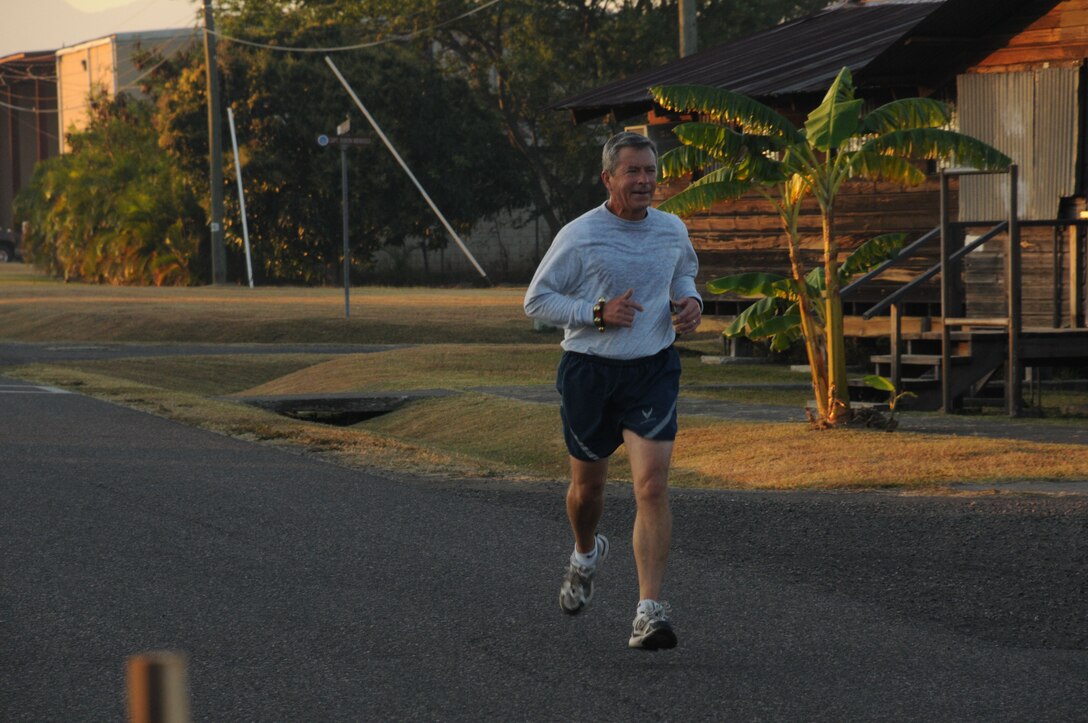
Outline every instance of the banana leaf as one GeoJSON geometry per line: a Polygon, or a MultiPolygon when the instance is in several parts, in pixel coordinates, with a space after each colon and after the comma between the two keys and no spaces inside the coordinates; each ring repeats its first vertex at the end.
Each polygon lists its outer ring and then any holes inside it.
{"type": "Polygon", "coordinates": [[[673,132],[683,144],[703,150],[722,163],[736,162],[750,152],[745,142],[746,136],[726,126],[710,123],[689,122],[678,125],[673,132]]]}
{"type": "Polygon", "coordinates": [[[766,272],[748,272],[719,278],[707,282],[706,287],[709,292],[716,294],[733,293],[746,298],[768,297],[777,298],[782,296],[782,289],[776,285],[789,279],[784,275],[766,272]]]}
{"type": "Polygon", "coordinates": [[[863,379],[864,383],[868,386],[875,389],[892,393],[895,393],[896,389],[892,381],[883,376],[875,375],[866,375],[863,379]]]}
{"type": "Polygon", "coordinates": [[[856,275],[864,273],[872,269],[897,255],[907,239],[907,233],[888,233],[873,238],[859,246],[844,260],[840,267],[840,277],[844,282],[856,275]]]}
{"type": "Polygon", "coordinates": [[[852,175],[871,180],[884,180],[910,186],[918,186],[926,180],[926,175],[909,160],[895,156],[862,150],[852,154],[850,168],[852,175]]]}
{"type": "Polygon", "coordinates": [[[681,177],[692,172],[714,165],[716,161],[709,153],[695,147],[682,145],[665,152],[659,159],[659,174],[661,180],[668,180],[681,177]]]}
{"type": "Polygon", "coordinates": [[[942,129],[931,128],[894,131],[865,142],[859,151],[923,160],[934,160],[952,157],[956,164],[985,170],[1004,170],[1012,163],[1010,158],[990,145],[966,135],[942,129]]]}
{"type": "Polygon", "coordinates": [[[738,198],[751,188],[751,183],[743,181],[723,181],[690,186],[679,193],[660,204],[659,209],[671,213],[683,216],[708,209],[716,202],[738,198]]]}
{"type": "Polygon", "coordinates": [[[854,97],[854,89],[849,69],[844,67],[833,82],[821,104],[809,114],[805,124],[805,134],[808,141],[815,149],[824,152],[838,148],[855,134],[860,124],[860,114],[864,101],[854,97]]]}
{"type": "Polygon", "coordinates": [[[734,124],[747,133],[779,137],[789,143],[803,142],[803,137],[794,125],[783,116],[769,107],[744,95],[713,87],[697,85],[654,86],[650,92],[656,102],[666,109],[678,112],[696,112],[720,123],[734,124]]]}
{"type": "Polygon", "coordinates": [[[762,324],[765,319],[773,316],[778,307],[776,299],[768,296],[750,305],[736,316],[733,321],[722,333],[726,336],[746,335],[749,328],[762,324]]]}
{"type": "Polygon", "coordinates": [[[882,134],[894,131],[924,128],[939,128],[947,124],[951,118],[951,114],[946,104],[931,98],[908,98],[893,101],[874,110],[864,117],[861,122],[861,132],[868,134],[882,134]]]}
{"type": "Polygon", "coordinates": [[[758,324],[753,324],[748,332],[749,338],[757,339],[783,335],[791,336],[800,330],[801,318],[799,313],[782,314],[760,319],[758,324]]]}

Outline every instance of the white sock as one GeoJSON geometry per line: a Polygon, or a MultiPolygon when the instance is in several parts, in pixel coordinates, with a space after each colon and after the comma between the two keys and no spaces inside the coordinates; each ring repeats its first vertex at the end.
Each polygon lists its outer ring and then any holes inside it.
{"type": "Polygon", "coordinates": [[[598,550],[595,543],[593,550],[589,553],[582,553],[576,547],[571,557],[571,561],[580,566],[585,567],[590,567],[596,564],[598,556],[598,550]]]}
{"type": "Polygon", "coordinates": [[[650,599],[645,599],[640,601],[637,607],[636,613],[639,614],[643,613],[648,614],[653,611],[658,604],[657,601],[650,599]]]}

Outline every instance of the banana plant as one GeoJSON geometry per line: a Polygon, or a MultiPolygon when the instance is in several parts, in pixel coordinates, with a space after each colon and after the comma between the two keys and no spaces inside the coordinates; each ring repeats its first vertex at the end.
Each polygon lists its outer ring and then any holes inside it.
{"type": "Polygon", "coordinates": [[[714,293],[730,292],[760,299],[738,316],[732,328],[755,338],[768,338],[778,347],[803,338],[809,363],[820,426],[833,426],[850,418],[841,294],[844,280],[877,257],[893,253],[889,237],[877,237],[842,262],[834,222],[836,198],[844,183],[853,179],[888,181],[918,186],[927,178],[916,162],[926,160],[951,161],[960,166],[991,170],[1007,169],[1011,159],[978,139],[946,129],[952,117],[945,103],[929,98],[900,99],[866,112],[864,99],[857,98],[849,68],[842,68],[819,106],[810,112],[802,129],[773,109],[749,97],[718,88],[690,85],[659,86],[649,89],[657,104],[669,111],[696,115],[700,120],[679,125],[674,131],[682,145],[663,155],[660,162],[662,181],[699,176],[686,188],[662,204],[661,209],[683,216],[710,208],[713,204],[756,191],[776,208],[788,241],[789,275],[745,274],[711,281],[707,288],[714,293]],[[823,262],[814,269],[806,269],[801,258],[799,224],[803,200],[814,197],[821,214],[823,262]]]}
{"type": "MultiPolygon", "coordinates": [[[[797,292],[800,288],[817,321],[822,323],[823,317],[820,302],[826,289],[824,267],[815,267],[805,275],[805,284],[798,285],[788,276],[766,272],[750,272],[718,278],[707,283],[707,289],[714,294],[730,293],[745,298],[757,298],[761,300],[743,310],[723,332],[726,337],[743,336],[755,340],[768,340],[771,350],[784,351],[803,336],[800,313],[801,300],[797,292]]],[[[908,237],[906,233],[889,233],[873,238],[860,246],[838,267],[839,287],[844,286],[856,275],[867,271],[897,254],[908,237]]]]}

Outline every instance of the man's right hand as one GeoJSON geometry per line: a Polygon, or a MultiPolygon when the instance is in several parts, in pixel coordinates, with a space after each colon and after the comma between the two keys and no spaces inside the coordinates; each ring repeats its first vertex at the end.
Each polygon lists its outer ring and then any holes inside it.
{"type": "Polygon", "coordinates": [[[632,300],[633,289],[628,289],[625,293],[606,302],[603,315],[606,329],[610,327],[632,327],[636,313],[645,311],[642,305],[632,300]]]}

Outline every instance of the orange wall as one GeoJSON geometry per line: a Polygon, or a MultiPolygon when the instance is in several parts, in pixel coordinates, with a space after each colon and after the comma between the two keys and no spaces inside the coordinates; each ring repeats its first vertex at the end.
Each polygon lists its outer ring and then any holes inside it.
{"type": "Polygon", "coordinates": [[[1002,48],[992,54],[974,68],[970,72],[1004,72],[1024,69],[1046,63],[1061,65],[1076,65],[1088,57],[1088,0],[1065,0],[1013,38],[1002,48]]]}

